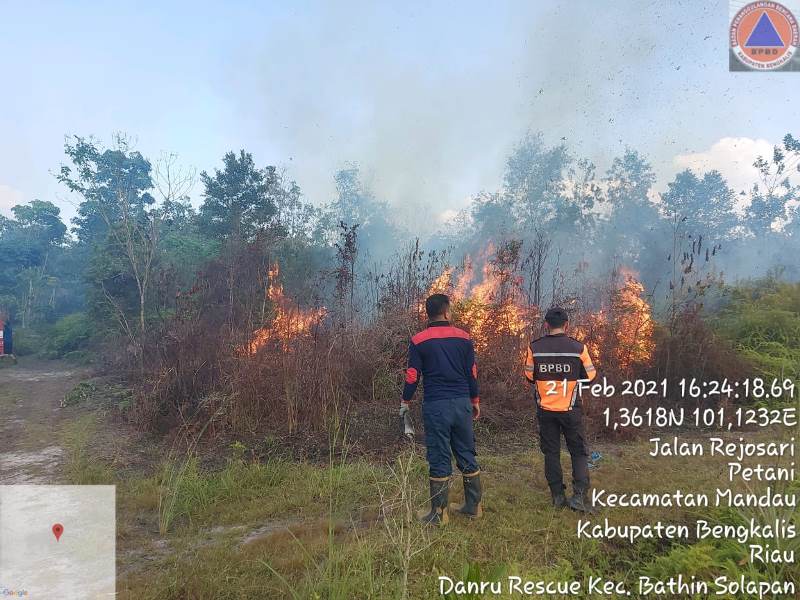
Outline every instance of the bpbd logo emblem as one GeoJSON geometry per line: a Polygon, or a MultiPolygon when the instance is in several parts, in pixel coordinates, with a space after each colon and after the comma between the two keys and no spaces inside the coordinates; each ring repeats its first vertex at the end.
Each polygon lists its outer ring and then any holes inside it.
{"type": "Polygon", "coordinates": [[[800,44],[800,33],[797,20],[790,10],[778,2],[766,1],[757,1],[745,5],[733,17],[730,28],[730,43],[732,52],[741,63],[752,70],[775,70],[787,64],[796,53],[800,44]]]}

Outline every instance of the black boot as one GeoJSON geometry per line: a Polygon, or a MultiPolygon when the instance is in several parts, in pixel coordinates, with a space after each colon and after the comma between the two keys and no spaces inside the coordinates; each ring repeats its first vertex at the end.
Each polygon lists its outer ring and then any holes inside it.
{"type": "Polygon", "coordinates": [[[418,515],[420,520],[424,523],[430,525],[445,525],[448,521],[448,504],[449,478],[430,478],[430,486],[431,508],[430,512],[426,513],[423,511],[418,515]]]}
{"type": "Polygon", "coordinates": [[[449,505],[450,510],[458,514],[472,518],[482,518],[482,506],[481,502],[482,494],[482,488],[480,478],[480,472],[469,475],[464,475],[463,479],[464,493],[465,501],[463,505],[453,504],[449,505]]]}
{"type": "Polygon", "coordinates": [[[592,514],[594,514],[595,510],[589,497],[588,490],[581,486],[575,486],[573,495],[567,502],[570,509],[574,511],[592,514]]]}
{"type": "Polygon", "coordinates": [[[567,506],[567,499],[565,493],[564,494],[565,487],[563,484],[559,484],[556,486],[551,486],[551,490],[552,502],[554,508],[558,510],[563,509],[567,506]]]}

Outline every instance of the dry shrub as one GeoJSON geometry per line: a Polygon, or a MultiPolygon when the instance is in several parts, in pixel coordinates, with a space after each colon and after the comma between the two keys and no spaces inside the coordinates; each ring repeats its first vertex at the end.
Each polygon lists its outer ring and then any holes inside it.
{"type": "Polygon", "coordinates": [[[680,379],[684,378],[688,379],[695,378],[699,381],[722,380],[740,380],[753,375],[753,368],[729,343],[714,333],[704,318],[701,307],[697,305],[688,305],[678,314],[671,326],[658,326],[655,331],[655,350],[648,376],[657,379],[667,378],[673,384],[680,379]]]}
{"type": "MultiPolygon", "coordinates": [[[[147,372],[138,382],[138,399],[131,414],[142,426],[163,429],[210,422],[209,435],[229,433],[263,439],[267,433],[314,447],[309,438],[324,440],[332,414],[348,414],[353,443],[366,450],[385,448],[387,440],[400,438],[395,408],[399,403],[409,339],[426,325],[421,304],[433,285],[453,286],[441,277],[449,267],[444,254],[424,252],[415,244],[387,271],[370,277],[357,306],[354,293],[342,294],[332,311],[300,307],[283,297],[277,302],[269,254],[263,246],[249,247],[211,263],[191,290],[177,297],[175,315],[164,323],[148,354],[147,372]],[[319,318],[308,319],[312,309],[319,318]]],[[[746,368],[731,349],[712,335],[698,310],[686,310],[669,330],[655,324],[643,289],[631,275],[617,270],[605,281],[597,283],[590,296],[562,301],[573,312],[574,335],[587,343],[601,374],[617,385],[623,379],[677,377],[716,378],[742,376],[746,368]]],[[[519,245],[505,243],[489,261],[480,295],[454,297],[453,311],[456,324],[475,334],[484,421],[492,428],[510,430],[535,409],[532,393],[521,372],[526,343],[541,332],[541,310],[526,303],[519,274],[519,245]]],[[[590,428],[600,432],[599,421],[606,406],[622,406],[620,397],[585,402],[590,428]]],[[[352,268],[334,271],[334,275],[347,274],[346,284],[336,287],[353,291],[352,268]]]]}

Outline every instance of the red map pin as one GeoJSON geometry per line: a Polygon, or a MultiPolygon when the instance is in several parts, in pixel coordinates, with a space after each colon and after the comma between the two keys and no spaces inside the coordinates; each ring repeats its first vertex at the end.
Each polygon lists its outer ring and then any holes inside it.
{"type": "Polygon", "coordinates": [[[59,523],[57,523],[52,526],[52,530],[55,537],[58,542],[60,538],[63,533],[64,529],[63,525],[59,523]]]}

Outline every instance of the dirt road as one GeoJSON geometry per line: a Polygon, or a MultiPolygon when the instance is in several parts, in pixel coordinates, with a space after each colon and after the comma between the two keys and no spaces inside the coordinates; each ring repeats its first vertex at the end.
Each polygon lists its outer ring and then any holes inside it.
{"type": "Polygon", "coordinates": [[[60,429],[62,421],[60,404],[66,392],[82,379],[86,377],[86,373],[81,369],[60,361],[47,361],[32,359],[21,359],[18,365],[0,369],[0,484],[22,484],[27,483],[46,484],[63,483],[60,468],[63,463],[64,450],[60,444],[60,429]]]}

